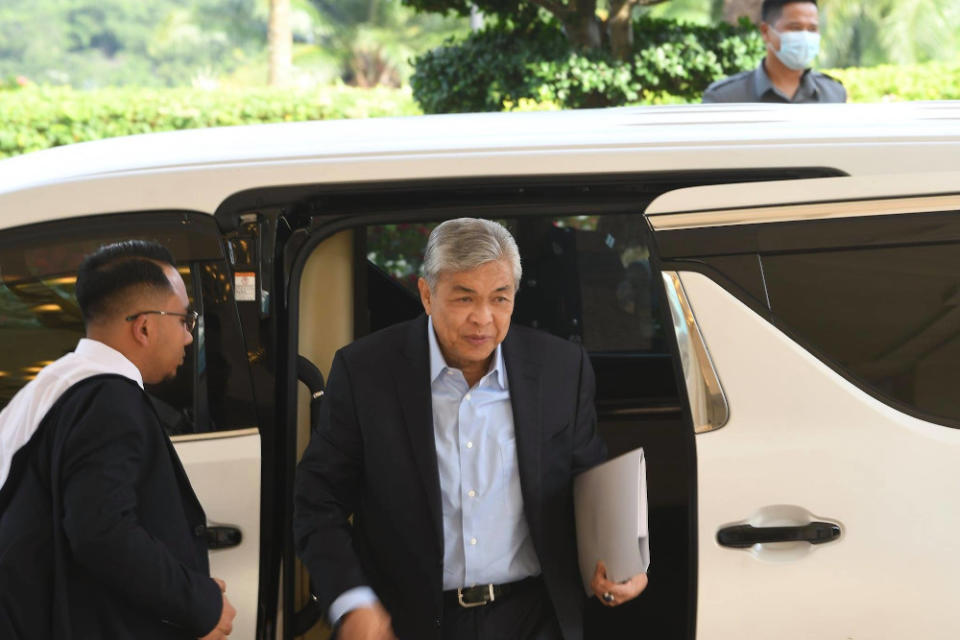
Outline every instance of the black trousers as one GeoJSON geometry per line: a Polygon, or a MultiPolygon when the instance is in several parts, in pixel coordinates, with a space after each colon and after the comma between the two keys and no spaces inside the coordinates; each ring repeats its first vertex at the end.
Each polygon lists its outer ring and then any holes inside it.
{"type": "Polygon", "coordinates": [[[465,608],[445,598],[442,628],[442,640],[562,640],[562,635],[542,579],[532,579],[525,582],[506,596],[483,606],[465,608]]]}

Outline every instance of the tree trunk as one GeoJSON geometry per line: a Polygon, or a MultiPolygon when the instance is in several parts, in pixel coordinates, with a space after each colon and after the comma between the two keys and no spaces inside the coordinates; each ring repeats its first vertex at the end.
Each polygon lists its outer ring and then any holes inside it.
{"type": "Polygon", "coordinates": [[[469,20],[470,26],[472,32],[477,32],[483,29],[484,25],[484,14],[478,9],[476,5],[471,5],[470,16],[469,20]]]}
{"type": "Polygon", "coordinates": [[[735,25],[738,21],[740,17],[747,17],[754,23],[759,24],[761,20],[761,12],[762,0],[724,0],[723,19],[727,22],[735,25]]]}
{"type": "Polygon", "coordinates": [[[725,0],[710,0],[711,21],[716,22],[723,20],[724,16],[724,10],[725,0]]]}
{"type": "Polygon", "coordinates": [[[573,0],[572,5],[573,11],[562,14],[555,14],[561,20],[568,40],[574,50],[581,51],[601,48],[603,44],[602,35],[602,26],[596,14],[596,0],[573,0]]]}
{"type": "Polygon", "coordinates": [[[285,86],[289,83],[292,65],[292,32],[290,18],[290,0],[270,0],[270,6],[268,26],[268,39],[269,59],[268,82],[269,86],[285,86]]]}
{"type": "Polygon", "coordinates": [[[606,25],[612,55],[619,60],[628,60],[633,50],[633,27],[631,18],[633,5],[627,0],[612,0],[609,4],[610,12],[606,25]]]}

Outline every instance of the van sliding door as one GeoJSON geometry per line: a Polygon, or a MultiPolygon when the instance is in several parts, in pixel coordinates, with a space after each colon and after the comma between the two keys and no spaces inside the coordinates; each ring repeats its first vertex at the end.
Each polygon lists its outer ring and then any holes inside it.
{"type": "Polygon", "coordinates": [[[959,176],[906,176],[875,178],[838,178],[686,189],[661,196],[647,211],[663,263],[666,286],[675,299],[677,334],[687,331],[686,385],[697,428],[699,548],[697,627],[699,638],[773,637],[798,640],[815,637],[954,638],[960,631],[954,603],[960,566],[960,503],[949,498],[960,488],[960,397],[955,390],[960,374],[960,214],[959,176]]]}

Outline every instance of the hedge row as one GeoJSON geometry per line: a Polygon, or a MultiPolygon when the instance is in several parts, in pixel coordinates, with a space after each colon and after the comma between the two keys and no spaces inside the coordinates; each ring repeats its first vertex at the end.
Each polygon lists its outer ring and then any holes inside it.
{"type": "Polygon", "coordinates": [[[935,63],[901,66],[886,65],[868,68],[854,68],[831,70],[826,72],[843,82],[850,102],[869,102],[923,100],[951,100],[960,99],[960,63],[935,63]]]}
{"type": "MultiPolygon", "coordinates": [[[[0,158],[59,145],[102,138],[165,130],[271,122],[409,115],[420,113],[409,91],[385,89],[367,90],[335,87],[312,91],[252,89],[211,91],[179,89],[169,90],[111,89],[88,92],[59,88],[28,87],[20,90],[0,91],[0,158]]],[[[831,70],[830,74],[840,79],[847,88],[851,102],[960,99],[960,64],[929,63],[924,65],[831,70]]],[[[504,101],[503,108],[510,110],[558,109],[561,105],[551,96],[504,101]]],[[[664,93],[647,93],[636,104],[648,104],[691,100],[664,93]]]]}
{"type": "MultiPolygon", "coordinates": [[[[849,103],[862,103],[943,100],[960,100],[960,63],[933,63],[900,66],[886,65],[868,68],[829,69],[824,72],[841,81],[847,90],[849,103]]],[[[535,99],[521,98],[515,101],[507,100],[504,104],[504,111],[532,111],[557,110],[564,107],[552,99],[535,99]]],[[[640,101],[625,103],[638,105],[661,104],[677,104],[701,101],[698,97],[682,97],[667,92],[662,91],[645,93],[640,101]]]]}
{"type": "Polygon", "coordinates": [[[342,87],[329,87],[317,90],[236,89],[215,91],[184,89],[157,90],[132,88],[79,91],[63,88],[28,87],[24,89],[0,92],[0,158],[70,143],[157,131],[274,122],[410,115],[420,113],[408,90],[379,89],[365,90],[342,87]]]}

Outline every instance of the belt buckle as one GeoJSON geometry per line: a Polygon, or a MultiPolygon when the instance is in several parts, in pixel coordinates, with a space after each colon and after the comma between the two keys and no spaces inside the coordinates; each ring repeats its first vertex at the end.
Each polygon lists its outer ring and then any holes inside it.
{"type": "MultiPolygon", "coordinates": [[[[458,602],[461,607],[466,608],[472,608],[485,605],[495,600],[494,589],[492,584],[487,584],[487,593],[483,594],[483,599],[477,602],[468,602],[464,601],[463,594],[464,589],[459,587],[457,590],[458,602]]],[[[474,587],[468,588],[473,589],[474,587]]]]}

